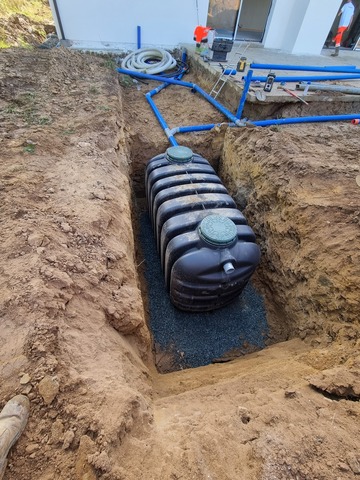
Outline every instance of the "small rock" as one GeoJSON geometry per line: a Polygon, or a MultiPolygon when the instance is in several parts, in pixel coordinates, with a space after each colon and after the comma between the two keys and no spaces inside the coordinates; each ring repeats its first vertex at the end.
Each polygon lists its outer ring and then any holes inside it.
{"type": "Polygon", "coordinates": [[[349,453],[347,457],[347,462],[354,474],[358,475],[359,473],[360,475],[360,458],[359,458],[353,453],[349,453]]]}
{"type": "Polygon", "coordinates": [[[60,226],[62,230],[66,233],[68,233],[72,231],[72,229],[70,225],[66,222],[62,222],[60,226]]]}
{"type": "Polygon", "coordinates": [[[29,395],[30,391],[31,393],[32,387],[31,385],[27,385],[24,389],[23,388],[21,393],[25,395],[29,395]]]}
{"type": "Polygon", "coordinates": [[[105,472],[111,470],[111,463],[109,458],[106,452],[102,450],[101,454],[100,452],[88,456],[88,462],[92,465],[97,469],[99,469],[105,472]]]}
{"type": "Polygon", "coordinates": [[[249,423],[251,418],[248,410],[244,407],[238,407],[237,412],[240,417],[241,421],[245,424],[249,423]]]}
{"type": "Polygon", "coordinates": [[[108,306],[107,306],[106,310],[108,314],[112,316],[115,315],[116,311],[117,311],[116,307],[112,306],[114,305],[110,305],[108,306]]]}
{"type": "Polygon", "coordinates": [[[20,380],[20,384],[23,385],[25,385],[29,383],[31,379],[30,375],[28,374],[24,374],[20,380]]]}
{"type": "Polygon", "coordinates": [[[37,247],[41,247],[43,243],[44,235],[37,233],[33,233],[28,236],[27,241],[30,246],[37,247]]]}
{"type": "Polygon", "coordinates": [[[94,454],[96,450],[96,446],[94,442],[87,436],[85,435],[80,438],[80,443],[79,448],[77,452],[76,458],[77,458],[75,466],[75,478],[83,480],[96,480],[97,476],[94,469],[88,462],[88,456],[94,454]]]}
{"type": "Polygon", "coordinates": [[[106,200],[107,198],[105,193],[103,192],[91,192],[92,199],[93,198],[94,198],[102,200],[106,200]]]}
{"type": "Polygon", "coordinates": [[[285,398],[295,398],[297,397],[297,393],[294,391],[285,391],[284,394],[285,398]]]}
{"type": "Polygon", "coordinates": [[[338,467],[338,469],[345,472],[346,470],[346,472],[350,470],[349,466],[343,462],[339,462],[338,467]]]}
{"type": "Polygon", "coordinates": [[[51,428],[51,439],[49,443],[55,444],[55,445],[63,441],[63,438],[64,428],[63,424],[58,418],[53,424],[51,428]]]}
{"type": "Polygon", "coordinates": [[[71,429],[64,434],[64,439],[62,449],[64,450],[68,449],[71,445],[71,444],[74,439],[75,435],[73,431],[71,429]]]}
{"type": "Polygon", "coordinates": [[[39,444],[35,443],[30,443],[32,444],[27,445],[25,449],[26,453],[30,455],[40,448],[39,444]]]}
{"type": "Polygon", "coordinates": [[[51,404],[59,392],[59,382],[54,378],[47,375],[41,381],[38,386],[39,392],[42,397],[44,401],[47,405],[51,404]]]}
{"type": "Polygon", "coordinates": [[[48,415],[51,419],[55,419],[58,415],[58,412],[55,410],[49,410],[48,415]]]}

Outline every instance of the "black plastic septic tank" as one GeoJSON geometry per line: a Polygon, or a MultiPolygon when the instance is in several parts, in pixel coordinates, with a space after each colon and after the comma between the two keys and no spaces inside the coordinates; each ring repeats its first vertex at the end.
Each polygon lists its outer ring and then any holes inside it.
{"type": "Polygon", "coordinates": [[[145,175],[147,202],[156,242],[160,257],[166,284],[172,303],[180,309],[188,311],[207,311],[219,308],[235,300],[240,294],[249,280],[260,260],[260,250],[256,243],[254,234],[209,162],[186,147],[175,146],[167,149],[166,153],[156,156],[148,162],[145,175]]]}

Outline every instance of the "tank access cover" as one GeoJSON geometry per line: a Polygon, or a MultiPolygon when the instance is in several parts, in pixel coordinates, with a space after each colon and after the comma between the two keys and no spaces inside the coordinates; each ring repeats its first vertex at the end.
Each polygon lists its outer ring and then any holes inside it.
{"type": "Polygon", "coordinates": [[[170,147],[166,150],[166,154],[167,160],[171,163],[179,163],[181,164],[191,162],[193,159],[193,153],[191,149],[187,147],[183,146],[172,146],[174,147],[170,147]]]}
{"type": "Polygon", "coordinates": [[[208,243],[215,246],[226,246],[230,244],[234,241],[237,236],[237,229],[235,223],[230,219],[224,216],[218,215],[209,215],[202,220],[199,227],[199,232],[202,238],[208,243]]]}

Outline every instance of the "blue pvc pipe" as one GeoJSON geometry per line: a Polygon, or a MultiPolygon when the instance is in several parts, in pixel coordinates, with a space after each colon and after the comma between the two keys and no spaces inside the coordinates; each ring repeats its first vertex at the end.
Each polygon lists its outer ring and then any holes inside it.
{"type": "Polygon", "coordinates": [[[126,69],[119,68],[115,69],[120,73],[128,75],[134,77],[139,78],[148,79],[169,84],[172,84],[182,86],[189,88],[194,88],[195,84],[174,79],[155,75],[147,74],[140,72],[130,70],[126,69]]]}
{"type": "Polygon", "coordinates": [[[355,114],[339,115],[323,116],[301,117],[296,118],[274,119],[270,120],[254,121],[248,122],[254,125],[263,127],[267,126],[276,125],[283,125],[287,124],[306,123],[326,122],[337,121],[346,121],[354,119],[359,118],[360,114],[359,113],[355,114]]]}
{"type": "MultiPolygon", "coordinates": [[[[349,68],[339,67],[331,67],[307,66],[295,65],[267,64],[263,64],[251,63],[249,68],[258,69],[283,70],[296,71],[304,71],[327,72],[337,72],[350,73],[349,68]]],[[[360,73],[360,69],[352,68],[351,73],[360,73]]]]}
{"type": "Polygon", "coordinates": [[[233,122],[237,123],[240,120],[212,97],[199,87],[198,85],[191,83],[160,76],[153,75],[127,70],[128,69],[117,68],[117,72],[140,78],[149,79],[165,83],[177,85],[186,87],[192,89],[200,94],[210,103],[222,113],[229,119],[233,122]]]}
{"type": "Polygon", "coordinates": [[[237,71],[236,69],[225,69],[222,73],[225,75],[229,75],[233,76],[236,75],[237,71]]]}
{"type": "Polygon", "coordinates": [[[358,68],[354,65],[350,65],[352,66],[340,66],[342,67],[336,66],[325,66],[324,68],[340,69],[344,69],[351,70],[358,68]]]}
{"type": "MultiPolygon", "coordinates": [[[[152,95],[149,91],[145,96],[156,117],[168,138],[169,141],[172,146],[178,146],[178,144],[176,140],[173,135],[169,133],[171,131],[170,130],[165,120],[162,116],[155,103],[152,99],[152,95]]],[[[158,90],[156,93],[161,90],[155,89],[158,90]]]]}
{"type": "Polygon", "coordinates": [[[140,49],[141,47],[141,26],[137,26],[137,48],[140,49]]]}
{"type": "Polygon", "coordinates": [[[198,85],[194,84],[194,90],[201,94],[204,98],[222,113],[230,120],[235,123],[240,123],[240,120],[233,114],[217,101],[198,86],[198,85]]]}
{"type": "MultiPolygon", "coordinates": [[[[154,89],[146,94],[145,96],[156,117],[168,138],[170,144],[174,146],[179,146],[175,138],[172,134],[164,118],[161,114],[154,101],[154,100],[151,98],[162,90],[169,86],[169,83],[163,83],[163,84],[154,89]]],[[[185,65],[187,58],[187,50],[184,48],[182,51],[182,61],[185,65]]],[[[181,79],[185,72],[185,70],[175,77],[175,78],[179,80],[181,79]]]]}
{"type": "MultiPolygon", "coordinates": [[[[360,78],[359,74],[348,75],[340,75],[318,76],[276,76],[274,82],[290,82],[311,81],[320,81],[335,80],[358,79],[360,78]]],[[[262,76],[253,76],[252,81],[266,82],[268,77],[262,76]]],[[[247,77],[241,77],[244,79],[247,77]]]]}
{"type": "MultiPolygon", "coordinates": [[[[218,123],[216,124],[210,124],[194,126],[186,126],[174,128],[173,131],[177,131],[174,133],[185,133],[199,131],[208,131],[213,129],[214,127],[223,125],[225,123],[218,123]]],[[[235,127],[235,123],[227,123],[227,126],[231,127],[235,127]]]]}
{"type": "Polygon", "coordinates": [[[252,79],[253,71],[249,70],[245,78],[245,83],[243,89],[242,96],[241,96],[239,104],[236,115],[236,118],[240,119],[242,115],[247,96],[250,86],[252,79]]]}
{"type": "Polygon", "coordinates": [[[212,130],[216,125],[220,125],[218,124],[206,124],[208,125],[190,126],[176,127],[176,133],[186,133],[198,131],[205,131],[212,130]]]}

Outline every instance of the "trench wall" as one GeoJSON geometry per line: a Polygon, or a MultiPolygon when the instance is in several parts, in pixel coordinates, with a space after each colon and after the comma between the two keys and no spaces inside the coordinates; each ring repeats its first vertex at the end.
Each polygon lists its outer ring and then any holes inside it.
{"type": "Polygon", "coordinates": [[[261,282],[266,291],[267,302],[275,335],[278,339],[284,335],[299,336],[303,339],[315,332],[322,334],[325,342],[341,335],[351,338],[358,338],[358,288],[360,277],[358,241],[359,237],[359,216],[360,192],[355,180],[358,169],[354,147],[354,132],[345,124],[341,126],[327,125],[292,127],[269,129],[255,128],[229,129],[225,136],[223,155],[220,166],[220,174],[256,232],[262,252],[262,260],[258,271],[261,282]],[[334,146],[335,139],[341,137],[343,141],[334,146]]]}

